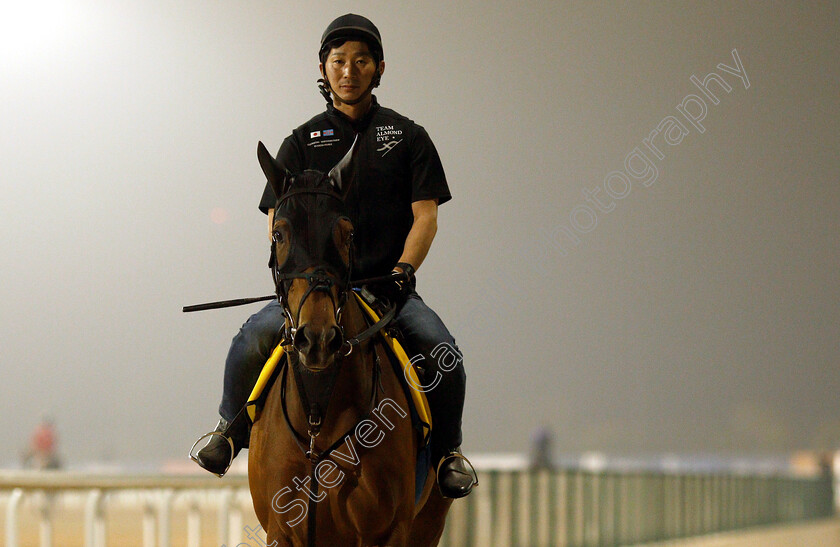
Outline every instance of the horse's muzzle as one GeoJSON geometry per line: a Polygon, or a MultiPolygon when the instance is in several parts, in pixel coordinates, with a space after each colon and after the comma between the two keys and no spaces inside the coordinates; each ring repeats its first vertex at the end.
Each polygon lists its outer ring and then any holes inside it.
{"type": "Polygon", "coordinates": [[[335,325],[322,329],[317,329],[305,324],[298,327],[293,338],[293,345],[301,357],[302,363],[311,370],[322,370],[331,365],[336,355],[344,343],[343,331],[335,325]]]}

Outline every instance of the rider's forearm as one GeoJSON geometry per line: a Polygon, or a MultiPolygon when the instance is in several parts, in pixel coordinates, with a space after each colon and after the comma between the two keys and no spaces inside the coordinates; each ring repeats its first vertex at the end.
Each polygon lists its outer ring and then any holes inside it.
{"type": "Polygon", "coordinates": [[[416,271],[425,259],[431,246],[437,231],[437,205],[436,200],[426,200],[413,203],[414,220],[411,229],[406,239],[404,249],[399,261],[411,264],[416,271]]]}

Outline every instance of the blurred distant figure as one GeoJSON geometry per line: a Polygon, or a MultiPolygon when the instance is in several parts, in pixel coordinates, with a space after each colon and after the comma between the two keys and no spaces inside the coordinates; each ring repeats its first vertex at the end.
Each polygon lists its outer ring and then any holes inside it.
{"type": "Polygon", "coordinates": [[[824,511],[825,516],[832,516],[836,509],[834,505],[835,498],[834,483],[835,479],[833,466],[834,454],[825,452],[820,455],[819,460],[820,477],[822,481],[824,490],[823,503],[824,511]]]}
{"type": "Polygon", "coordinates": [[[50,469],[56,469],[60,468],[60,461],[57,454],[57,437],[53,421],[49,418],[44,418],[36,427],[32,434],[29,447],[24,455],[23,462],[24,468],[41,470],[50,469]]]}
{"type": "Polygon", "coordinates": [[[541,426],[537,428],[532,436],[531,445],[531,452],[529,456],[530,467],[533,469],[551,469],[554,467],[552,453],[552,448],[553,440],[550,429],[546,426],[541,426]]]}

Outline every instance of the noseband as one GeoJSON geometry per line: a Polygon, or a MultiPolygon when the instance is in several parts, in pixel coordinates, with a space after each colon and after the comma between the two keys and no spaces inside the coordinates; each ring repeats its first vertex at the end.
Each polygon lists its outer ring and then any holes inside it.
{"type": "MultiPolygon", "coordinates": [[[[349,276],[341,280],[321,269],[309,273],[303,272],[282,273],[278,272],[275,266],[272,270],[275,283],[277,298],[281,305],[287,321],[283,328],[283,336],[282,345],[286,346],[292,344],[299,325],[301,311],[307,298],[314,292],[322,292],[328,296],[333,306],[335,322],[341,332],[342,340],[344,340],[344,330],[341,324],[341,315],[342,309],[347,300],[349,288],[349,276]],[[300,302],[296,316],[292,314],[288,301],[288,290],[285,283],[294,279],[305,279],[308,284],[300,302]],[[338,302],[332,293],[333,286],[339,286],[338,302]]],[[[343,341],[342,348],[347,344],[343,341]]]]}

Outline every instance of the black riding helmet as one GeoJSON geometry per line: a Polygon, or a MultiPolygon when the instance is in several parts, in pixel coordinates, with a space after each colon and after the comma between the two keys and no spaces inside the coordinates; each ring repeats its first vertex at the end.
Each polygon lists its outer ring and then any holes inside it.
{"type": "MultiPolygon", "coordinates": [[[[325,63],[330,50],[348,40],[357,40],[365,42],[368,46],[377,64],[384,59],[384,55],[380,33],[376,26],[368,18],[355,14],[347,14],[337,18],[330,23],[322,35],[319,53],[319,62],[325,63]]],[[[329,85],[325,78],[318,79],[320,91],[328,103],[332,105],[332,97],[330,93],[329,85]]],[[[378,86],[380,82],[380,76],[377,72],[371,83],[370,90],[378,86]]]]}
{"type": "Polygon", "coordinates": [[[346,40],[352,38],[358,39],[368,43],[372,53],[378,53],[378,61],[384,59],[383,47],[379,31],[375,25],[368,19],[362,16],[354,14],[347,14],[337,18],[328,25],[321,38],[321,46],[319,52],[319,60],[324,63],[324,55],[330,51],[326,48],[330,43],[339,39],[346,40]]]}

